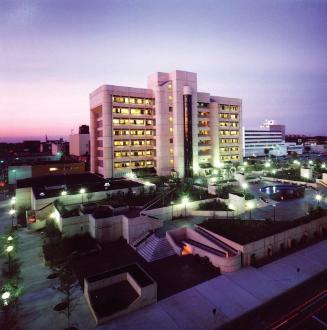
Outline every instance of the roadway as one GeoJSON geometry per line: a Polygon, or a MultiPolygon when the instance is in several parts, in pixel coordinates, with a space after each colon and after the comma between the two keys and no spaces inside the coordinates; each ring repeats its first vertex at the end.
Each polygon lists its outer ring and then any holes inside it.
{"type": "Polygon", "coordinates": [[[298,306],[290,312],[285,315],[268,327],[268,329],[273,330],[305,329],[327,329],[327,289],[321,291],[317,294],[311,297],[298,306]]]}

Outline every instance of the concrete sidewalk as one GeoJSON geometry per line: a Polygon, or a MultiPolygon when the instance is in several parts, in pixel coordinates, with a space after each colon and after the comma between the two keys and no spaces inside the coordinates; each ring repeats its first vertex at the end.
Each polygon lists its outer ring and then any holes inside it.
{"type": "Polygon", "coordinates": [[[327,269],[327,239],[312,246],[257,269],[249,267],[233,273],[225,274],[174,295],[155,304],[115,320],[108,324],[98,327],[102,330],[122,329],[126,330],[151,329],[161,330],[186,329],[190,330],[207,329],[214,329],[266,302],[291,288],[296,286],[313,276],[327,269]],[[217,311],[215,318],[212,313],[214,307],[217,311]],[[300,271],[296,272],[299,267],[300,271]]]}
{"type": "MultiPolygon", "coordinates": [[[[42,242],[40,234],[29,232],[24,229],[18,230],[19,242],[18,257],[22,263],[21,272],[24,287],[22,296],[20,299],[19,312],[19,323],[16,329],[33,330],[37,330],[41,329],[52,330],[64,329],[67,324],[67,319],[65,315],[52,309],[55,305],[62,301],[63,295],[53,288],[59,285],[58,279],[46,279],[52,271],[43,263],[42,242]]],[[[79,329],[95,329],[95,323],[85,302],[83,293],[79,287],[74,294],[78,303],[72,314],[71,322],[77,324],[79,329]]]]}

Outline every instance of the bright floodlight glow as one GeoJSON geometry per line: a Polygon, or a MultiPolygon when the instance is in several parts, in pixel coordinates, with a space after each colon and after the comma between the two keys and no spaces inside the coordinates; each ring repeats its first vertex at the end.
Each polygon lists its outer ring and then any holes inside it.
{"type": "Polygon", "coordinates": [[[271,166],[270,162],[266,162],[265,165],[266,168],[269,168],[271,166]]]}
{"type": "Polygon", "coordinates": [[[246,162],[245,160],[243,163],[243,166],[247,166],[248,164],[247,160],[246,162]]]}
{"type": "Polygon", "coordinates": [[[185,204],[187,204],[189,202],[189,198],[186,196],[185,195],[182,199],[182,203],[185,204]]]}
{"type": "Polygon", "coordinates": [[[248,183],[247,182],[243,182],[242,185],[242,187],[244,190],[248,188],[248,183]]]}
{"type": "Polygon", "coordinates": [[[313,161],[311,160],[309,160],[309,164],[312,165],[313,163],[313,161]]]}
{"type": "Polygon", "coordinates": [[[277,171],[275,169],[271,171],[273,172],[271,173],[276,174],[277,171]]]}
{"type": "Polygon", "coordinates": [[[218,161],[216,167],[221,168],[225,167],[224,166],[224,163],[218,161]]]}
{"type": "Polygon", "coordinates": [[[324,162],[321,166],[321,168],[324,168],[322,169],[326,168],[326,164],[324,162]]]}
{"type": "Polygon", "coordinates": [[[214,174],[212,175],[217,175],[218,173],[218,172],[215,168],[212,173],[214,174]]]}
{"type": "Polygon", "coordinates": [[[17,212],[13,209],[11,209],[9,212],[10,215],[13,215],[17,212]]]}
{"type": "Polygon", "coordinates": [[[252,201],[248,201],[246,204],[248,209],[250,210],[254,208],[254,202],[252,201]]]}
{"type": "Polygon", "coordinates": [[[57,215],[56,217],[56,212],[52,212],[50,215],[51,220],[52,219],[56,219],[57,215]]]}
{"type": "Polygon", "coordinates": [[[62,196],[66,196],[67,195],[67,191],[62,191],[61,194],[62,196]]]}
{"type": "Polygon", "coordinates": [[[11,292],[7,291],[3,293],[1,297],[3,300],[6,300],[10,298],[10,293],[11,292]]]}
{"type": "Polygon", "coordinates": [[[150,186],[152,184],[148,181],[145,181],[144,184],[146,186],[150,186]]]}
{"type": "Polygon", "coordinates": [[[318,194],[315,196],[315,198],[317,201],[321,201],[322,199],[322,195],[318,194]]]}
{"type": "Polygon", "coordinates": [[[12,250],[14,249],[12,245],[10,245],[6,248],[6,252],[10,253],[10,252],[14,251],[12,250]]]}
{"type": "Polygon", "coordinates": [[[86,190],[85,188],[81,188],[79,192],[82,194],[83,194],[87,191],[86,190]]]}
{"type": "Polygon", "coordinates": [[[12,235],[11,237],[10,235],[7,239],[8,241],[12,241],[13,239],[12,235]]]}

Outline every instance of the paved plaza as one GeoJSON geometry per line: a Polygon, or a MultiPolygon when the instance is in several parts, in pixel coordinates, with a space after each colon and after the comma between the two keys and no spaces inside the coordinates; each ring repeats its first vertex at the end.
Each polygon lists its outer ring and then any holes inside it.
{"type": "MultiPolygon", "coordinates": [[[[267,206],[262,207],[252,210],[252,219],[259,220],[269,218],[273,220],[274,216],[274,211],[273,204],[276,204],[275,216],[277,221],[282,221],[293,220],[302,217],[307,214],[310,205],[312,206],[316,206],[317,202],[315,198],[317,191],[311,188],[306,188],[304,197],[290,200],[280,201],[274,201],[270,199],[268,201],[267,206]]],[[[275,182],[263,181],[257,184],[249,184],[249,190],[256,198],[260,198],[261,195],[260,188],[267,186],[276,184],[277,185],[282,183],[275,182]]],[[[327,195],[327,188],[320,185],[318,191],[325,196],[327,195]]],[[[327,208],[327,197],[320,202],[321,207],[327,208]]],[[[249,212],[245,212],[245,213],[241,215],[242,219],[249,219],[249,212]]],[[[264,205],[264,202],[260,203],[264,205]]]]}

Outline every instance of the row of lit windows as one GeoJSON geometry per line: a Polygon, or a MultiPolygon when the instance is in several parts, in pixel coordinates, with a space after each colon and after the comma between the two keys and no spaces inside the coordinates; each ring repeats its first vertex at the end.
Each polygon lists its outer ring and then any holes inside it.
{"type": "Polygon", "coordinates": [[[229,156],[224,155],[222,156],[220,156],[220,160],[223,161],[239,160],[239,155],[227,155],[229,156]]]}
{"type": "Polygon", "coordinates": [[[153,140],[121,140],[117,140],[115,141],[114,142],[114,146],[118,147],[129,146],[129,145],[134,146],[148,146],[153,145],[153,140]]]}
{"type": "Polygon", "coordinates": [[[131,115],[137,116],[140,115],[154,115],[154,110],[152,109],[145,109],[127,108],[122,108],[114,107],[113,106],[112,111],[114,114],[131,115]]]}
{"type": "Polygon", "coordinates": [[[209,135],[209,131],[205,130],[199,130],[199,135],[209,135]]]}
{"type": "Polygon", "coordinates": [[[112,101],[118,103],[134,104],[138,104],[143,105],[143,104],[148,105],[152,105],[154,104],[154,100],[153,99],[145,98],[130,97],[122,96],[112,96],[112,101]]]}
{"type": "Polygon", "coordinates": [[[219,134],[222,135],[238,135],[239,133],[239,131],[235,130],[223,130],[219,131],[219,134]]]}
{"type": "Polygon", "coordinates": [[[131,130],[125,129],[127,130],[113,130],[113,135],[138,135],[142,136],[143,135],[154,135],[154,131],[152,130],[131,130]]]}
{"type": "Polygon", "coordinates": [[[220,152],[238,152],[239,150],[239,148],[237,147],[221,147],[220,150],[220,152]]]}
{"type": "Polygon", "coordinates": [[[220,139],[219,143],[220,142],[222,144],[226,144],[239,143],[239,139],[233,138],[228,138],[226,139],[220,139]]]}
{"type": "Polygon", "coordinates": [[[220,105],[220,109],[222,110],[233,111],[237,111],[239,110],[239,106],[233,105],[220,105]]]}
{"type": "Polygon", "coordinates": [[[197,114],[201,117],[202,115],[202,117],[205,116],[205,117],[208,116],[209,116],[209,112],[203,111],[202,111],[197,114]]]}
{"type": "Polygon", "coordinates": [[[153,166],[154,164],[154,162],[152,161],[148,161],[142,160],[144,161],[134,161],[128,162],[130,161],[124,162],[115,162],[114,165],[115,168],[119,168],[136,167],[153,166]]]}
{"type": "Polygon", "coordinates": [[[236,120],[239,119],[239,115],[233,114],[226,114],[220,113],[219,116],[219,118],[224,119],[232,119],[236,120]]]}
{"type": "Polygon", "coordinates": [[[147,119],[118,119],[116,118],[112,120],[112,121],[114,125],[134,125],[145,126],[143,125],[149,126],[153,125],[153,120],[147,119]]]}
{"type": "Polygon", "coordinates": [[[219,122],[219,126],[222,127],[234,127],[238,128],[239,126],[237,122],[219,122]]]}
{"type": "Polygon", "coordinates": [[[125,157],[130,157],[147,156],[152,156],[154,152],[152,151],[154,150],[149,150],[143,151],[137,150],[139,151],[116,151],[115,150],[114,155],[116,158],[125,157]]]}

